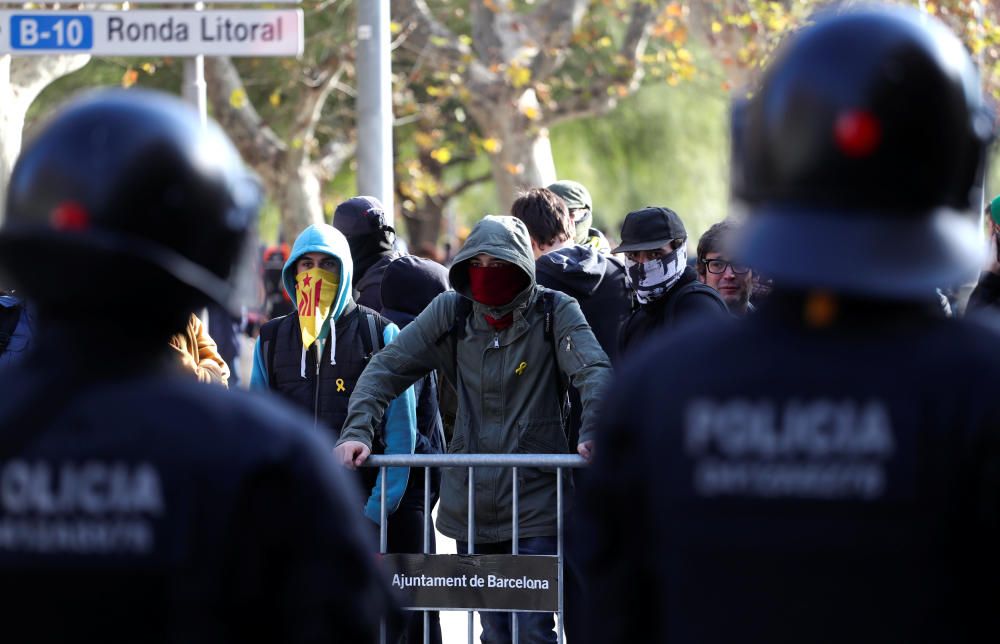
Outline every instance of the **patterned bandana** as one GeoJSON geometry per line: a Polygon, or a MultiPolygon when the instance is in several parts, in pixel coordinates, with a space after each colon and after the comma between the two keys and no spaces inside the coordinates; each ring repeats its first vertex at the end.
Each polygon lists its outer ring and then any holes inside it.
{"type": "Polygon", "coordinates": [[[298,308],[298,315],[302,339],[304,347],[308,349],[319,338],[323,336],[323,330],[331,311],[339,287],[339,275],[317,268],[296,274],[296,300],[298,308]]]}
{"type": "Polygon", "coordinates": [[[632,286],[640,303],[644,304],[662,297],[680,278],[686,266],[687,258],[686,249],[683,245],[674,252],[662,258],[641,263],[633,262],[626,257],[625,262],[629,278],[632,286]]]}

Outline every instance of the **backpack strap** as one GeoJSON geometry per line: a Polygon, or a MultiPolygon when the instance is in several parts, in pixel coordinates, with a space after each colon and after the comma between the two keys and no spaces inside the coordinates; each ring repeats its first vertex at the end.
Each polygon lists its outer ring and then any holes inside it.
{"type": "Polygon", "coordinates": [[[541,308],[544,318],[544,338],[551,348],[553,361],[558,381],[558,387],[563,409],[563,430],[569,435],[570,425],[571,404],[569,394],[570,384],[559,366],[558,358],[559,342],[554,330],[555,323],[556,291],[546,289],[541,291],[541,296],[536,305],[541,308]]]}
{"type": "Polygon", "coordinates": [[[360,317],[358,323],[366,328],[359,330],[364,351],[363,357],[366,362],[384,347],[384,331],[389,321],[374,310],[362,305],[356,305],[356,314],[360,317]]]}
{"type": "Polygon", "coordinates": [[[560,391],[564,392],[568,391],[568,386],[565,380],[562,372],[558,365],[558,349],[559,339],[555,337],[554,325],[555,323],[555,309],[556,305],[555,301],[556,295],[555,291],[546,289],[541,292],[541,296],[536,305],[541,307],[544,318],[543,325],[544,337],[550,346],[556,370],[560,383],[560,391]]]}
{"type": "Polygon", "coordinates": [[[449,337],[454,341],[465,338],[466,332],[465,330],[467,321],[472,311],[472,302],[466,297],[462,296],[458,296],[454,311],[454,316],[452,324],[446,331],[439,336],[435,343],[439,344],[449,337]]]}
{"type": "Polygon", "coordinates": [[[265,365],[267,372],[268,385],[270,389],[275,389],[275,384],[272,376],[274,361],[277,330],[281,323],[287,316],[282,316],[269,321],[260,327],[259,336],[262,352],[265,358],[265,365]]]}
{"type": "Polygon", "coordinates": [[[459,339],[463,339],[466,335],[466,327],[468,319],[472,312],[472,301],[466,297],[459,295],[455,307],[452,325],[436,339],[436,344],[439,344],[450,337],[453,362],[453,366],[455,370],[456,379],[458,366],[457,355],[457,344],[459,339]]]}
{"type": "Polygon", "coordinates": [[[670,299],[664,313],[664,321],[666,325],[672,325],[674,321],[676,307],[678,303],[684,296],[694,293],[701,293],[711,296],[720,306],[724,310],[729,310],[724,301],[716,290],[698,281],[692,281],[680,288],[670,299]]]}
{"type": "Polygon", "coordinates": [[[374,312],[365,310],[364,314],[367,322],[367,333],[361,333],[365,353],[363,359],[366,361],[370,360],[375,353],[383,348],[384,340],[383,336],[378,332],[378,324],[374,312]]]}
{"type": "Polygon", "coordinates": [[[4,353],[8,347],[19,322],[23,307],[22,303],[19,302],[9,307],[0,307],[0,356],[4,353]]]}
{"type": "Polygon", "coordinates": [[[543,291],[541,299],[544,317],[544,336],[547,342],[555,344],[554,331],[554,327],[555,295],[553,291],[543,291]]]}

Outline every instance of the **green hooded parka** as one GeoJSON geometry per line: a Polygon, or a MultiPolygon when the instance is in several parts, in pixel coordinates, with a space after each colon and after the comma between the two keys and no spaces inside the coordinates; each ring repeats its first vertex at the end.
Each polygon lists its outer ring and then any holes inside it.
{"type": "MultiPolygon", "coordinates": [[[[548,290],[536,284],[534,260],[526,227],[515,217],[487,216],[475,226],[450,270],[449,279],[455,291],[440,294],[397,338],[373,357],[355,387],[339,443],[357,441],[370,446],[373,434],[390,400],[433,369],[441,370],[457,388],[459,406],[449,453],[575,453],[575,446],[568,445],[564,427],[560,373],[579,390],[582,401],[581,442],[593,439],[599,396],[611,377],[610,362],[594,336],[575,299],[554,290],[554,339],[545,338],[542,293],[548,290]],[[468,260],[482,253],[516,264],[530,277],[530,284],[507,305],[493,308],[473,301],[463,338],[453,340],[448,333],[454,322],[459,298],[471,298],[468,276],[468,260]],[[499,332],[490,327],[483,316],[498,318],[513,312],[513,325],[499,332]]],[[[475,540],[480,543],[495,543],[512,539],[512,481],[510,468],[477,468],[475,475],[475,540]]],[[[552,470],[519,468],[519,534],[523,537],[556,535],[556,480],[552,470]]],[[[437,528],[445,535],[463,541],[467,539],[468,468],[444,468],[437,528]]]]}

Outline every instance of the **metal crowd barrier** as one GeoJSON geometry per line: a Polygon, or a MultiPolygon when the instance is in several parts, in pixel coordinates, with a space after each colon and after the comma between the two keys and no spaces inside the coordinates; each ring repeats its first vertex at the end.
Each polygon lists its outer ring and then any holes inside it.
{"type": "MultiPolygon", "coordinates": [[[[475,471],[477,467],[512,468],[512,555],[517,555],[519,547],[519,487],[517,467],[533,468],[542,467],[555,468],[557,496],[557,547],[558,591],[557,634],[559,644],[564,643],[564,615],[563,594],[564,590],[563,523],[563,469],[584,467],[588,464],[582,457],[572,454],[415,454],[411,455],[374,455],[369,457],[363,467],[380,467],[381,480],[380,553],[387,554],[387,540],[386,481],[388,467],[424,467],[424,533],[423,548],[424,554],[429,554],[431,536],[433,529],[430,507],[431,487],[431,467],[467,467],[469,471],[468,488],[468,520],[467,532],[468,554],[475,554],[475,471]]],[[[516,611],[512,611],[512,643],[519,644],[518,615],[516,611]]],[[[468,610],[468,644],[474,644],[474,610],[468,610]]],[[[429,644],[430,626],[428,611],[424,609],[423,642],[429,644]]],[[[387,643],[387,629],[383,620],[380,633],[380,644],[387,643]]]]}

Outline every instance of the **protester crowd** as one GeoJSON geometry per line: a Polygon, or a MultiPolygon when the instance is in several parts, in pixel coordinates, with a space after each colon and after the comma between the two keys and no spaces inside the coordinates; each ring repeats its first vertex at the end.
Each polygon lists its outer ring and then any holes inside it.
{"type": "MultiPolygon", "coordinates": [[[[995,588],[1000,411],[989,390],[1000,366],[997,326],[987,321],[1000,303],[1000,196],[987,206],[989,257],[965,308],[946,299],[976,260],[969,222],[940,209],[966,209],[994,119],[973,92],[975,71],[945,28],[905,10],[867,9],[819,21],[774,62],[758,97],[734,107],[734,195],[750,206],[749,216],[716,222],[696,241],[670,204],[637,205],[610,236],[593,227],[593,196],[571,179],[525,189],[503,214],[483,216],[447,266],[406,253],[379,199],[359,195],[338,205],[331,219],[261,253],[262,309],[248,320],[225,305],[262,195],[227,139],[171,99],[145,92],[102,92],[69,104],[27,145],[13,172],[0,239],[0,266],[17,291],[0,293],[0,589],[13,637],[161,641],[372,641],[382,619],[392,642],[424,641],[423,613],[396,611],[372,556],[384,514],[390,553],[423,553],[425,516],[436,507],[437,530],[473,554],[536,555],[557,554],[557,476],[541,467],[520,469],[516,504],[511,468],[431,469],[431,506],[424,507],[424,469],[363,467],[372,454],[580,454],[592,471],[559,473],[575,506],[565,575],[567,632],[573,642],[750,641],[970,641],[996,622],[995,588]],[[249,391],[238,391],[238,332],[253,333],[249,391]],[[209,160],[197,156],[206,136],[220,153],[209,160]],[[468,486],[476,490],[471,544],[468,486]]],[[[556,642],[553,615],[518,613],[519,642],[556,642]]],[[[512,641],[511,614],[484,610],[482,642],[512,641]]],[[[438,615],[430,613],[430,642],[442,641],[438,615]]]]}

